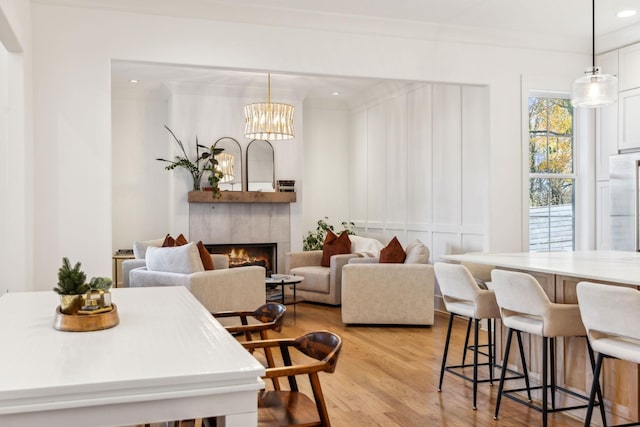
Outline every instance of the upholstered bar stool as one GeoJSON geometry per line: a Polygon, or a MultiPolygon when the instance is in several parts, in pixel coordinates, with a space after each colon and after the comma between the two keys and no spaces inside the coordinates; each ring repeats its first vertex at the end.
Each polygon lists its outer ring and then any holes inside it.
{"type": "MultiPolygon", "coordinates": [[[[492,273],[492,284],[500,310],[503,324],[508,330],[494,417],[498,418],[502,395],[542,413],[542,427],[547,426],[547,416],[549,412],[555,412],[586,408],[588,404],[568,406],[557,408],[555,404],[556,391],[560,391],[579,399],[587,400],[587,397],[557,385],[555,379],[555,337],[573,337],[586,336],[586,331],[580,317],[580,312],[577,304],[564,304],[552,303],[537,280],[529,274],[495,269],[492,273]],[[522,332],[540,336],[542,340],[542,385],[534,387],[528,385],[524,388],[504,390],[504,377],[508,359],[513,332],[519,337],[522,332]],[[539,388],[542,392],[542,405],[532,403],[530,391],[539,388]],[[527,390],[529,400],[523,400],[516,393],[527,390]],[[551,409],[548,403],[549,390],[551,393],[551,409]],[[551,380],[549,385],[549,375],[551,380]]],[[[604,420],[604,410],[600,391],[597,387],[598,403],[604,420]]],[[[594,364],[593,352],[587,341],[588,352],[593,368],[594,364]]],[[[527,369],[523,362],[523,370],[527,369]]]]}
{"type": "MultiPolygon", "coordinates": [[[[469,381],[473,382],[473,409],[477,409],[477,384],[484,382],[494,383],[493,371],[495,359],[492,329],[492,319],[499,318],[500,314],[493,291],[481,289],[467,268],[463,265],[443,263],[436,263],[434,267],[436,278],[439,284],[445,306],[450,315],[440,374],[438,391],[441,391],[445,371],[469,381]],[[473,364],[466,364],[463,356],[462,365],[446,365],[454,316],[463,317],[474,323],[473,364]],[[482,319],[487,319],[487,334],[488,344],[479,344],[479,336],[480,323],[482,319]],[[489,377],[484,379],[478,379],[478,366],[489,366],[489,377]],[[468,377],[461,371],[469,367],[473,367],[473,377],[468,377]],[[485,355],[488,359],[487,363],[478,363],[478,354],[485,355]],[[485,347],[488,349],[486,353],[478,350],[485,347]]],[[[465,354],[468,344],[469,329],[467,329],[467,337],[465,341],[465,354]]],[[[519,374],[518,378],[523,378],[519,374]]]]}
{"type": "MultiPolygon", "coordinates": [[[[580,312],[587,334],[588,339],[597,356],[587,413],[585,420],[585,427],[590,425],[596,395],[599,388],[599,378],[604,358],[614,358],[640,364],[640,331],[637,327],[640,323],[640,292],[634,289],[611,285],[606,285],[587,282],[580,282],[577,286],[577,294],[580,312]]],[[[624,425],[625,426],[640,425],[638,422],[624,425]]],[[[603,425],[607,426],[606,421],[603,416],[603,425]]]]}

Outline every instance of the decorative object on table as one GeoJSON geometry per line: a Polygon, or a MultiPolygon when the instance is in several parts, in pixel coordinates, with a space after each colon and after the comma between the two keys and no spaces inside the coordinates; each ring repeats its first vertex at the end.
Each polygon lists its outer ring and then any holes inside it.
{"type": "Polygon", "coordinates": [[[268,81],[267,102],[249,104],[244,107],[245,117],[245,136],[248,138],[274,140],[284,140],[294,138],[294,106],[281,103],[271,103],[270,90],[270,74],[268,74],[268,81]]]}
{"type": "Polygon", "coordinates": [[[595,0],[592,0],[592,66],[586,69],[585,76],[579,78],[575,80],[572,87],[571,102],[574,107],[583,107],[596,108],[611,104],[617,101],[618,93],[618,86],[617,79],[614,75],[601,73],[600,68],[595,65],[595,0]]]}
{"type": "Polygon", "coordinates": [[[280,192],[294,192],[295,190],[295,180],[278,180],[277,183],[277,190],[280,192]]]}
{"type": "Polygon", "coordinates": [[[205,146],[200,144],[196,135],[196,157],[194,161],[190,159],[185,149],[183,144],[169,127],[165,125],[165,127],[171,134],[182,152],[183,156],[175,156],[175,160],[168,160],[161,158],[157,158],[156,160],[170,163],[164,168],[171,171],[177,167],[185,168],[191,174],[193,181],[193,191],[201,189],[201,181],[205,172],[209,172],[208,181],[214,199],[220,197],[220,192],[218,186],[219,181],[223,178],[223,173],[217,168],[218,162],[215,155],[222,153],[223,149],[205,146]]]}
{"type": "Polygon", "coordinates": [[[86,284],[86,275],[81,269],[81,263],[77,262],[72,268],[68,258],[64,257],[62,266],[58,272],[58,284],[53,290],[60,295],[60,306],[57,307],[54,322],[54,329],[66,331],[90,331],[110,328],[117,325],[119,321],[116,305],[111,303],[111,295],[109,291],[112,285],[112,279],[104,277],[94,277],[86,284]]]}
{"type": "MultiPolygon", "coordinates": [[[[309,251],[322,249],[325,238],[328,231],[335,231],[334,226],[328,223],[328,217],[326,217],[317,221],[317,226],[315,231],[309,231],[303,241],[303,251],[309,251]]],[[[339,234],[345,231],[350,235],[356,235],[352,228],[356,225],[352,222],[343,221],[341,224],[344,229],[339,234]]]]}

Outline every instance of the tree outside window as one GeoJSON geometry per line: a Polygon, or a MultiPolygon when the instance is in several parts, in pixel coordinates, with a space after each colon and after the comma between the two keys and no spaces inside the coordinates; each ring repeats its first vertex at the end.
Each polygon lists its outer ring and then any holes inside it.
{"type": "Polygon", "coordinates": [[[529,97],[529,199],[530,203],[529,220],[529,251],[573,250],[574,246],[575,213],[574,194],[575,181],[573,155],[573,110],[569,99],[544,97],[529,97]]]}

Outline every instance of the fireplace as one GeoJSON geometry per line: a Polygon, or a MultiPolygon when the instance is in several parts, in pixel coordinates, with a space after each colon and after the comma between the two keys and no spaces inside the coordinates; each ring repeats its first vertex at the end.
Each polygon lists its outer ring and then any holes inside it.
{"type": "Polygon", "coordinates": [[[229,268],[255,265],[265,267],[267,277],[274,273],[277,273],[277,243],[234,243],[232,244],[205,244],[205,248],[212,254],[223,254],[229,256],[229,268]]]}

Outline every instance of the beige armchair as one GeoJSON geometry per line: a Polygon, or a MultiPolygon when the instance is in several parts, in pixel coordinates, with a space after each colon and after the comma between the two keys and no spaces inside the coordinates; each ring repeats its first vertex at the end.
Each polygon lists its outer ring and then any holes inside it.
{"type": "Polygon", "coordinates": [[[347,324],[389,324],[430,325],[434,324],[434,275],[433,266],[428,264],[381,264],[368,262],[366,263],[350,263],[343,268],[342,281],[342,321],[347,324]]]}
{"type": "Polygon", "coordinates": [[[266,298],[265,283],[265,268],[256,266],[228,268],[228,258],[224,255],[212,255],[214,262],[215,269],[208,271],[200,271],[188,274],[175,273],[159,271],[150,271],[145,267],[137,268],[130,271],[129,280],[131,287],[163,286],[185,286],[210,312],[229,311],[254,310],[265,303],[266,298]]]}
{"type": "Polygon", "coordinates": [[[333,305],[341,305],[341,292],[342,268],[348,263],[349,259],[359,257],[359,255],[353,253],[349,254],[333,255],[330,259],[330,267],[325,267],[321,266],[322,254],[322,250],[314,250],[316,251],[296,252],[291,252],[286,254],[285,259],[287,274],[292,274],[304,277],[304,281],[297,285],[296,291],[298,296],[303,297],[305,300],[333,305]]]}
{"type": "Polygon", "coordinates": [[[405,263],[379,263],[377,258],[363,258],[351,259],[342,271],[342,321],[347,324],[387,324],[432,325],[434,321],[434,273],[433,266],[428,264],[430,251],[423,243],[416,239],[407,246],[405,263]]]}

